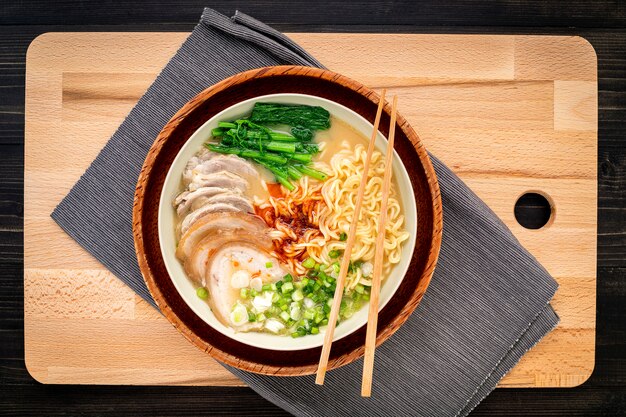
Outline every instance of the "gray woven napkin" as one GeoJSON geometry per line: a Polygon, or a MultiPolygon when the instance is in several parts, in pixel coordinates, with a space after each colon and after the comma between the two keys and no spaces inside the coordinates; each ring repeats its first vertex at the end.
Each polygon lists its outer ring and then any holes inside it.
{"type": "MultiPolygon", "coordinates": [[[[313,376],[284,378],[259,375],[228,368],[264,397],[292,413],[301,416],[341,415],[420,416],[465,416],[476,406],[519,359],[559,322],[549,303],[558,285],[537,261],[524,249],[492,211],[446,166],[432,157],[439,180],[444,208],[444,234],[438,265],[423,301],[402,328],[376,351],[373,396],[367,400],[360,397],[362,362],[358,361],[329,373],[324,386],[315,386],[313,376]]],[[[131,112],[86,172],[53,212],[52,217],[68,234],[147,301],[154,305],[138,268],[133,245],[132,212],[135,183],[146,154],[161,128],[182,105],[205,88],[235,73],[258,67],[283,64],[322,66],[313,57],[279,32],[239,12],[230,19],[210,9],[205,9],[199,24],[131,112]]]]}

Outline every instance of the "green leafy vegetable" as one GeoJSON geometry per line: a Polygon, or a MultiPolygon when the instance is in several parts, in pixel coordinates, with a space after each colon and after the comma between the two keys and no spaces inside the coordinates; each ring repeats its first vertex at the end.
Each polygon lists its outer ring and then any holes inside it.
{"type": "Polygon", "coordinates": [[[325,181],[327,179],[327,175],[325,173],[316,170],[307,166],[301,165],[295,165],[295,168],[304,174],[321,181],[325,181]]]}
{"type": "Polygon", "coordinates": [[[299,180],[304,174],[322,182],[327,178],[326,174],[311,167],[313,156],[319,153],[319,145],[308,142],[313,139],[316,130],[327,129],[330,125],[330,114],[324,108],[300,105],[296,106],[271,103],[256,103],[250,118],[238,119],[234,121],[220,121],[217,127],[212,130],[212,136],[217,142],[208,143],[204,145],[213,152],[236,155],[243,158],[251,160],[263,166],[273,173],[277,181],[289,190],[295,189],[290,180],[299,180]],[[291,125],[290,134],[273,130],[264,125],[291,125]]]}
{"type": "MultiPolygon", "coordinates": [[[[291,133],[295,136],[309,136],[305,129],[310,131],[321,130],[327,130],[330,126],[330,113],[324,108],[317,106],[291,105],[272,103],[262,103],[256,102],[250,117],[251,122],[266,125],[287,125],[296,128],[296,133],[293,128],[291,133]]],[[[312,132],[310,136],[312,139],[312,132]]]]}
{"type": "Polygon", "coordinates": [[[291,134],[298,139],[306,142],[312,140],[314,134],[312,130],[308,128],[301,126],[296,126],[291,128],[291,134]]]}

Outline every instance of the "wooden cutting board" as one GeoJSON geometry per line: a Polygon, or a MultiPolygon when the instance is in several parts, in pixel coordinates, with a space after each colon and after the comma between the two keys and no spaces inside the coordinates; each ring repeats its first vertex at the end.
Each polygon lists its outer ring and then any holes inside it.
{"type": "MultiPolygon", "coordinates": [[[[559,326],[532,349],[500,383],[501,387],[568,387],[582,384],[593,372],[595,344],[597,194],[597,91],[596,54],[588,42],[576,37],[352,34],[293,34],[289,35],[331,69],[376,88],[387,87],[390,94],[398,94],[400,110],[412,124],[430,150],[450,166],[492,208],[561,285],[552,303],[561,318],[559,326]],[[554,206],[552,222],[540,230],[527,230],[517,223],[512,210],[518,197],[528,191],[544,193],[554,206]]],[[[26,75],[25,182],[25,359],[30,374],[41,383],[73,384],[239,385],[243,384],[203,352],[193,347],[161,316],[66,235],[49,216],[188,35],[184,33],[48,33],[37,38],[28,49],[26,75]]]]}

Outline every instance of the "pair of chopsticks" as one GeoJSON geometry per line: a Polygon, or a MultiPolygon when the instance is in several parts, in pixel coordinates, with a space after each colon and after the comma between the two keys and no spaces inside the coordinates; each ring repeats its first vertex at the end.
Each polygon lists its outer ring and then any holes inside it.
{"type": "MultiPolygon", "coordinates": [[[[372,380],[376,338],[379,300],[383,262],[383,254],[387,216],[387,206],[392,173],[392,163],[395,135],[397,96],[394,96],[393,101],[383,180],[381,210],[379,219],[376,243],[373,274],[369,308],[365,348],[365,354],[361,395],[368,398],[371,394],[372,380]]],[[[334,336],[334,332],[338,316],[353,247],[356,237],[356,231],[368,176],[371,159],[373,153],[385,99],[386,90],[382,90],[374,125],[367,151],[362,178],[359,187],[352,221],[350,226],[332,305],[316,376],[316,384],[323,385],[327,369],[330,351],[334,336]]]]}

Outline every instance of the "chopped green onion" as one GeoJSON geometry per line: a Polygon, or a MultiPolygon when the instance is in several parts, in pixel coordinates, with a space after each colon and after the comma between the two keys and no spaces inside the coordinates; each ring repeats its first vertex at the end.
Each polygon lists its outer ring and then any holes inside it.
{"type": "Polygon", "coordinates": [[[338,250],[330,250],[328,254],[330,258],[332,258],[334,259],[339,257],[340,255],[340,251],[338,250]]]}
{"type": "Polygon", "coordinates": [[[292,282],[285,282],[281,288],[282,293],[284,294],[284,293],[292,291],[294,288],[294,286],[292,282]]]}
{"type": "Polygon", "coordinates": [[[256,314],[250,311],[248,313],[248,321],[251,322],[255,322],[256,320],[256,314]]]}
{"type": "Polygon", "coordinates": [[[323,312],[317,312],[315,316],[314,320],[316,324],[321,323],[324,319],[325,317],[323,312]]]}
{"type": "Polygon", "coordinates": [[[209,298],[208,297],[209,294],[207,289],[203,287],[199,287],[196,291],[197,296],[201,299],[205,300],[209,298]]]}
{"type": "Polygon", "coordinates": [[[283,281],[287,283],[288,282],[292,282],[293,280],[293,276],[291,274],[287,274],[283,277],[283,281]]]}
{"type": "Polygon", "coordinates": [[[247,288],[241,288],[240,293],[240,297],[244,299],[248,298],[249,293],[249,289],[247,288]]]}
{"type": "MultiPolygon", "coordinates": [[[[300,319],[301,315],[301,309],[299,306],[299,305],[294,306],[292,305],[290,309],[290,317],[292,320],[296,320],[300,319]]],[[[298,303],[293,303],[296,304],[298,303]]]]}
{"type": "Polygon", "coordinates": [[[347,239],[347,234],[344,232],[342,232],[339,237],[339,240],[342,241],[346,241],[347,239]]]}
{"type": "Polygon", "coordinates": [[[281,311],[282,310],[278,307],[276,306],[272,306],[267,310],[268,314],[274,315],[278,315],[281,311]]]}
{"type": "Polygon", "coordinates": [[[267,268],[271,268],[273,267],[273,263],[271,262],[266,262],[265,267],[267,268]]]}
{"type": "Polygon", "coordinates": [[[308,269],[310,269],[314,267],[315,265],[315,261],[314,259],[309,257],[304,262],[303,260],[302,266],[308,269]]]}
{"type": "Polygon", "coordinates": [[[295,301],[299,301],[303,300],[304,296],[303,292],[299,289],[298,289],[294,291],[292,295],[292,299],[295,301]]]}

